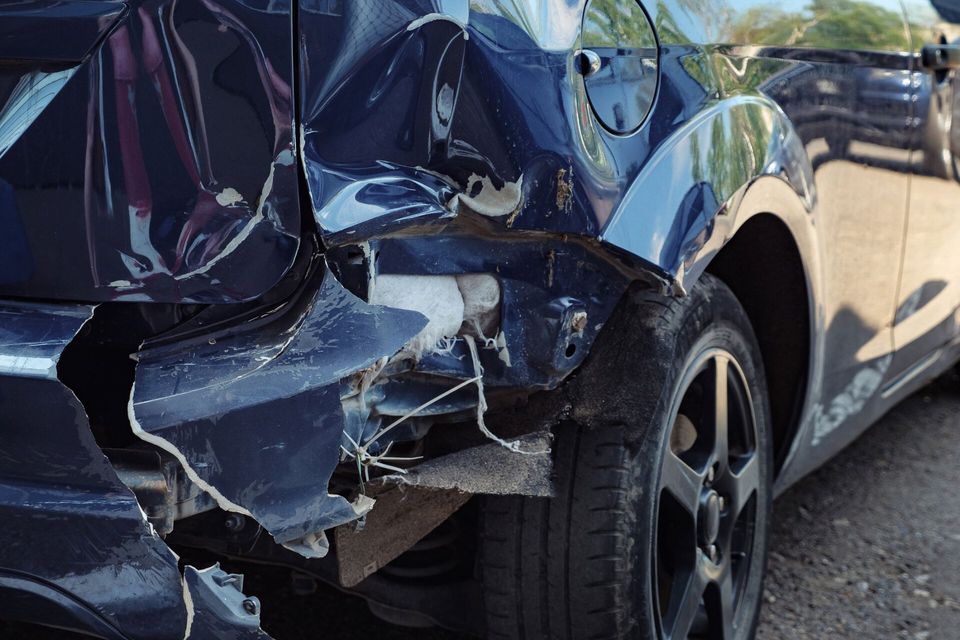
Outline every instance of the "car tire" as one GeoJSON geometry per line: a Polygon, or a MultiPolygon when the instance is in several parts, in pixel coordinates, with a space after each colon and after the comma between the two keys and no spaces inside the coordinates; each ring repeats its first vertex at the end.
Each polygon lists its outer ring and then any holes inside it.
{"type": "Polygon", "coordinates": [[[760,352],[748,318],[731,291],[719,280],[705,273],[687,297],[668,300],[652,294],[630,294],[612,318],[580,375],[591,374],[590,387],[601,396],[612,385],[626,385],[627,391],[610,411],[613,416],[628,409],[631,417],[622,424],[594,426],[567,421],[555,428],[555,498],[485,497],[481,504],[479,559],[488,637],[522,639],[753,637],[759,616],[770,516],[772,467],[769,408],[760,352]],[[726,407],[726,421],[710,417],[724,415],[714,407],[726,407]],[[596,372],[605,370],[619,379],[605,379],[596,372]],[[716,437],[726,422],[728,438],[716,437]]]}

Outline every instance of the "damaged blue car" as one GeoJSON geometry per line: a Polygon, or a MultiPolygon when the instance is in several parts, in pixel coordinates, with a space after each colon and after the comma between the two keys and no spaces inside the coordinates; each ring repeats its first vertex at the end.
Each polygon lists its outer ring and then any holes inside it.
{"type": "Polygon", "coordinates": [[[242,576],[179,560],[185,549],[289,567],[362,595],[381,618],[496,638],[752,638],[759,614],[772,498],[846,446],[889,408],[960,359],[960,108],[960,5],[951,0],[814,0],[776,5],[750,0],[11,0],[0,5],[0,615],[111,639],[264,638],[258,600],[244,591],[242,576]]]}

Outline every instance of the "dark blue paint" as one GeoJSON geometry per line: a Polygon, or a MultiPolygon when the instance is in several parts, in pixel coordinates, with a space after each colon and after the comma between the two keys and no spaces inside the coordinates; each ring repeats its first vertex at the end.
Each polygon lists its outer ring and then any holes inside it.
{"type": "MultiPolygon", "coordinates": [[[[616,116],[606,74],[584,79],[577,50],[596,45],[609,72],[622,54],[653,58],[648,42],[616,50],[580,38],[585,0],[164,0],[126,3],[18,3],[0,12],[0,154],[0,297],[119,303],[210,303],[173,308],[190,320],[149,342],[139,355],[131,413],[148,436],[161,439],[228,510],[247,511],[279,541],[309,556],[322,553],[321,531],[358,516],[346,498],[326,491],[349,438],[361,442],[382,417],[403,415],[439,391],[477,374],[465,342],[397,364],[363,410],[344,409],[358,374],[395,353],[425,325],[419,314],[369,305],[361,300],[377,275],[495,274],[501,287],[500,323],[511,367],[492,349],[479,352],[490,398],[554,388],[576,369],[631,281],[680,296],[753,216],[774,215],[788,230],[802,259],[811,309],[811,348],[799,433],[780,480],[780,489],[833,454],[911,387],[900,380],[933,353],[942,369],[956,353],[944,346],[956,336],[957,285],[923,260],[957,253],[947,205],[932,232],[917,213],[935,190],[948,203],[958,177],[954,155],[960,145],[946,115],[957,113],[956,78],[918,70],[914,44],[897,41],[907,32],[900,2],[870,1],[885,34],[830,35],[813,26],[790,40],[750,18],[763,2],[737,2],[722,24],[680,2],[649,3],[644,7],[657,32],[658,75],[643,74],[641,128],[599,122],[616,116]],[[69,39],[23,38],[13,26],[59,29],[74,24],[69,39]],[[295,293],[276,285],[286,274],[296,280],[295,293]],[[571,325],[583,313],[588,321],[578,332],[571,325]],[[314,231],[324,252],[312,253],[314,231]]],[[[89,315],[89,308],[9,305],[0,310],[0,407],[8,437],[0,445],[0,507],[15,539],[0,562],[9,590],[14,580],[42,578],[55,590],[36,594],[79,621],[86,611],[140,638],[160,633],[132,617],[152,605],[174,624],[183,619],[179,574],[94,442],[82,408],[49,367],[89,315]],[[117,604],[94,578],[77,588],[64,572],[100,570],[120,561],[155,579],[135,610],[117,604]],[[51,524],[85,529],[96,543],[78,559],[44,536],[51,524]],[[12,358],[26,355],[49,362],[41,373],[12,358]],[[19,397],[45,398],[43,407],[13,401],[19,397]],[[18,553],[35,536],[42,548],[18,553]],[[24,499],[42,515],[26,517],[24,499]]],[[[469,387],[430,409],[436,416],[474,411],[476,391],[469,387]]],[[[219,635],[230,615],[199,609],[196,628],[219,635]]],[[[187,569],[189,591],[214,607],[226,601],[187,569]]],[[[417,437],[413,423],[384,440],[417,437]]]]}
{"type": "Polygon", "coordinates": [[[280,543],[313,555],[323,554],[302,539],[358,517],[346,498],[327,494],[325,489],[339,460],[345,424],[340,402],[341,380],[376,363],[382,354],[394,354],[426,324],[418,313],[368,305],[345,290],[327,270],[314,275],[303,297],[264,326],[258,317],[247,326],[140,352],[131,410],[141,428],[153,438],[162,438],[164,448],[175,447],[203,482],[222,494],[221,509],[250,512],[280,543]]]}
{"type": "Polygon", "coordinates": [[[16,2],[5,2],[0,8],[0,56],[11,60],[24,62],[31,61],[59,64],[75,64],[81,62],[123,14],[127,4],[121,0],[21,0],[16,2]]]}
{"type": "MultiPolygon", "coordinates": [[[[176,558],[158,537],[152,534],[132,493],[119,480],[93,438],[83,410],[75,396],[57,379],[56,364],[63,350],[92,313],[91,307],[81,307],[6,303],[0,306],[0,409],[4,436],[0,441],[0,518],[3,522],[4,544],[0,546],[0,586],[14,589],[14,580],[31,583],[32,600],[39,610],[71,608],[62,614],[79,622],[95,618],[129,637],[164,639],[183,636],[186,618],[176,558]]],[[[21,617],[29,611],[17,610],[23,599],[0,599],[0,617],[21,617]]]]}
{"type": "Polygon", "coordinates": [[[0,103],[16,104],[18,96],[43,110],[29,114],[33,124],[25,132],[7,131],[22,122],[23,113],[0,109],[0,175],[11,186],[34,269],[28,274],[2,280],[0,295],[96,301],[232,302],[255,298],[270,289],[290,267],[298,250],[301,225],[293,116],[293,63],[290,45],[291,13],[289,2],[194,1],[159,2],[131,2],[121,22],[79,66],[81,55],[54,79],[45,60],[65,58],[59,50],[82,36],[89,47],[99,36],[84,27],[90,21],[104,29],[111,23],[76,17],[80,9],[110,8],[113,21],[125,3],[49,2],[42,11],[30,13],[20,3],[0,9],[0,23],[13,27],[27,20],[47,30],[48,36],[30,40],[32,49],[0,40],[0,103]],[[5,148],[5,134],[12,136],[10,149],[5,148]]]}

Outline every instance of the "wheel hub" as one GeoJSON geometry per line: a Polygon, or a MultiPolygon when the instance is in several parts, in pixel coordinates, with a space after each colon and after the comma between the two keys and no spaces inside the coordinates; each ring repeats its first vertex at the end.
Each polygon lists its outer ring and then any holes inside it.
{"type": "Polygon", "coordinates": [[[711,489],[702,492],[698,516],[698,535],[700,544],[705,548],[715,543],[719,534],[720,524],[721,503],[720,498],[717,492],[711,489]]]}

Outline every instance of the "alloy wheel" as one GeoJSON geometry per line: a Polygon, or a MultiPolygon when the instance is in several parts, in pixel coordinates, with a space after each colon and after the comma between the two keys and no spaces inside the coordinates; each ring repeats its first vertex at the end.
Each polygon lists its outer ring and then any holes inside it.
{"type": "Polygon", "coordinates": [[[761,473],[756,418],[744,372],[730,353],[721,349],[709,349],[695,358],[682,378],[660,476],[654,547],[654,588],[660,637],[672,640],[691,638],[735,638],[747,619],[742,609],[751,563],[756,562],[755,533],[763,513],[759,496],[761,473]]]}

